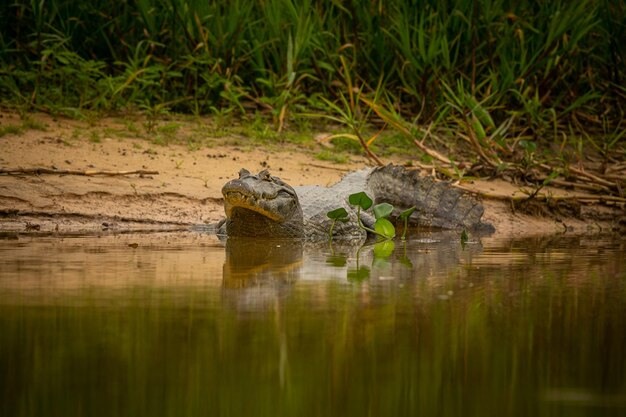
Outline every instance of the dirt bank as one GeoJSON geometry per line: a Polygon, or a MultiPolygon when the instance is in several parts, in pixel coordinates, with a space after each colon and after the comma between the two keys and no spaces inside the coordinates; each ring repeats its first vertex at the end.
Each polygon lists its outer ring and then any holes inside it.
{"type": "MultiPolygon", "coordinates": [[[[22,171],[0,175],[0,232],[48,231],[69,232],[85,232],[106,229],[130,230],[173,229],[216,222],[223,216],[220,187],[243,167],[252,171],[266,168],[292,185],[317,184],[333,184],[347,171],[369,165],[364,157],[351,157],[347,163],[339,164],[317,160],[315,146],[301,147],[290,144],[275,145],[259,144],[242,137],[213,137],[210,128],[197,121],[176,121],[174,139],[162,146],[164,132],[154,128],[152,133],[138,132],[135,126],[139,123],[128,118],[109,118],[90,123],[35,114],[29,117],[36,123],[24,124],[16,114],[5,112],[0,115],[0,127],[25,126],[0,137],[0,169],[22,171]],[[33,168],[64,170],[65,174],[36,173],[26,172],[33,168]],[[179,138],[194,136],[193,146],[179,138]]],[[[538,210],[535,216],[512,211],[511,204],[502,197],[521,194],[520,188],[500,180],[495,181],[481,180],[462,184],[464,188],[485,193],[495,197],[483,200],[486,210],[484,218],[493,224],[501,235],[517,235],[568,232],[585,232],[615,229],[622,214],[619,207],[587,206],[577,208],[576,213],[538,210]]],[[[567,195],[568,191],[554,190],[555,195],[567,195]]],[[[406,161],[397,158],[386,162],[402,163],[406,161]]]]}

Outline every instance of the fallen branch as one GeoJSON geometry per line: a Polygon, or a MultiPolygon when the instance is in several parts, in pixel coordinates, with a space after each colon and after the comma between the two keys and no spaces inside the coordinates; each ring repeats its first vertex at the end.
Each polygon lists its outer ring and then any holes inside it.
{"type": "MultiPolygon", "coordinates": [[[[548,185],[565,187],[566,188],[578,188],[587,190],[591,191],[602,192],[612,192],[609,188],[601,185],[595,184],[591,184],[576,182],[572,182],[563,180],[555,179],[551,179],[548,185]]],[[[543,181],[547,179],[547,176],[539,176],[536,178],[540,181],[543,181]]]]}
{"type": "Polygon", "coordinates": [[[518,202],[533,199],[540,201],[546,201],[550,200],[559,201],[578,201],[582,203],[601,202],[605,202],[626,203],[626,198],[607,195],[593,195],[589,194],[567,195],[558,195],[536,194],[531,197],[531,194],[508,195],[498,194],[494,194],[461,186],[459,183],[456,187],[485,198],[518,202]]]}
{"type": "Polygon", "coordinates": [[[32,174],[36,175],[43,174],[72,175],[95,176],[101,175],[104,176],[113,176],[136,175],[158,175],[159,171],[147,170],[114,171],[98,170],[78,170],[54,169],[39,167],[33,168],[0,169],[0,174],[32,174]]]}
{"type": "MultiPolygon", "coordinates": [[[[569,172],[569,175],[577,180],[595,184],[614,189],[617,189],[617,183],[609,181],[599,176],[577,168],[570,166],[566,168],[569,172]]],[[[550,165],[544,164],[539,164],[540,167],[549,171],[553,171],[556,169],[550,165]]]]}

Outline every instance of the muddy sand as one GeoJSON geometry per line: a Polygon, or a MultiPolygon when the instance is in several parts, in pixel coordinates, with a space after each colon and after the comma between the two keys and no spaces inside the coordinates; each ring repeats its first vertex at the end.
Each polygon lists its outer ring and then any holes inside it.
{"type": "MultiPolygon", "coordinates": [[[[235,136],[216,137],[209,122],[204,126],[197,121],[158,122],[152,133],[146,133],[140,122],[124,118],[108,118],[89,123],[70,119],[54,119],[49,115],[35,114],[29,117],[37,122],[36,127],[0,136],[0,168],[4,170],[23,171],[0,175],[0,232],[39,233],[90,233],[103,230],[118,231],[184,229],[190,225],[209,224],[219,221],[223,216],[221,188],[226,181],[235,177],[242,167],[254,172],[265,168],[292,185],[320,184],[329,185],[337,181],[348,171],[372,165],[365,157],[351,156],[349,162],[339,164],[317,159],[314,155],[322,149],[322,145],[300,147],[290,144],[256,144],[248,138],[235,136]],[[34,169],[61,170],[66,173],[28,172],[34,169]],[[160,145],[166,132],[172,140],[166,145],[160,145]],[[158,130],[165,125],[170,131],[158,130]]],[[[484,198],[485,213],[483,218],[495,226],[496,234],[504,236],[564,233],[588,233],[615,230],[623,213],[621,208],[596,205],[581,206],[575,215],[538,210],[536,215],[514,212],[510,202],[502,197],[524,195],[519,186],[500,180],[482,180],[462,183],[463,188],[488,194],[496,198],[484,198]]],[[[19,126],[22,122],[16,114],[4,111],[0,116],[0,127],[19,126]]],[[[549,191],[557,195],[569,195],[570,191],[557,189],[549,191]]],[[[397,157],[384,162],[404,163],[408,160],[397,157]]]]}

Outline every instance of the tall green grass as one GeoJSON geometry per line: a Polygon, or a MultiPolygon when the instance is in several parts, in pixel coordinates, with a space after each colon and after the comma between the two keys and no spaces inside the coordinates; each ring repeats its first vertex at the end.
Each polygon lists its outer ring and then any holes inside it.
{"type": "Polygon", "coordinates": [[[324,0],[235,0],[228,2],[209,0],[138,0],[134,1],[92,0],[80,2],[66,0],[36,1],[13,0],[0,5],[0,97],[3,102],[53,111],[72,110],[164,109],[195,114],[230,111],[249,112],[258,109],[271,113],[279,129],[291,114],[316,107],[328,110],[320,96],[335,102],[346,93],[346,79],[352,79],[353,87],[386,98],[383,106],[414,123],[471,120],[475,109],[458,103],[478,103],[493,118],[495,127],[513,119],[519,133],[540,136],[569,125],[577,129],[586,124],[618,126],[624,115],[626,67],[626,3],[619,0],[534,1],[470,0],[378,0],[373,2],[324,0]]]}

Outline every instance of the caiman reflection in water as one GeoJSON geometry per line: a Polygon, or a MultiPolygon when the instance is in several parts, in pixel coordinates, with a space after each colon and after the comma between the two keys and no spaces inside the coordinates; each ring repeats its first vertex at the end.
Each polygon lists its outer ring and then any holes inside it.
{"type": "Polygon", "coordinates": [[[408,242],[378,241],[371,240],[364,245],[352,245],[344,243],[326,242],[316,243],[304,242],[300,239],[262,239],[238,237],[226,239],[225,246],[226,257],[223,270],[223,288],[264,287],[281,287],[299,280],[307,281],[316,280],[360,281],[367,279],[375,281],[394,280],[412,280],[416,271],[421,271],[422,276],[437,274],[448,269],[458,267],[459,263],[467,262],[482,251],[482,245],[477,240],[462,244],[459,240],[458,233],[450,232],[429,233],[426,237],[408,242]]]}
{"type": "Polygon", "coordinates": [[[303,244],[301,239],[260,239],[240,237],[241,238],[228,238],[226,242],[226,258],[223,270],[223,282],[225,288],[234,288],[285,283],[290,283],[297,280],[303,257],[303,244]]]}
{"type": "Polygon", "coordinates": [[[622,237],[507,240],[486,239],[462,246],[457,235],[428,235],[390,247],[372,244],[362,247],[304,246],[297,241],[228,240],[225,244],[210,235],[166,235],[0,240],[0,416],[139,415],[173,415],[292,416],[308,415],[541,416],[613,416],[626,415],[626,240],[622,237]]]}

